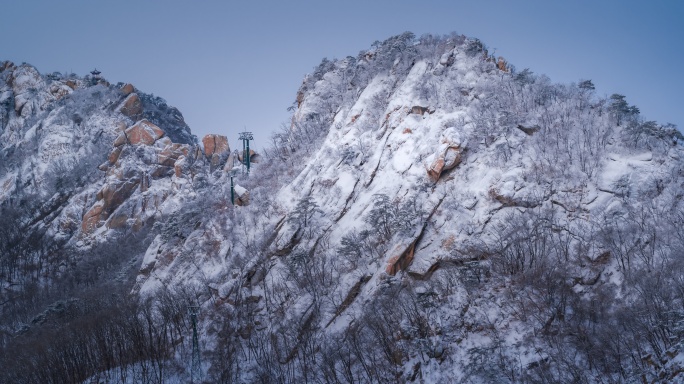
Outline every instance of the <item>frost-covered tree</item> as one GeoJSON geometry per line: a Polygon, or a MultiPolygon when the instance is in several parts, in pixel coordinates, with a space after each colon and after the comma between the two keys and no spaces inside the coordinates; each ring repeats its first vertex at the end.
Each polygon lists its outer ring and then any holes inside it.
{"type": "Polygon", "coordinates": [[[314,216],[318,213],[322,212],[319,207],[312,195],[308,195],[299,200],[296,206],[290,215],[288,219],[289,222],[296,224],[304,228],[307,228],[312,225],[314,216]]]}
{"type": "Polygon", "coordinates": [[[583,80],[578,84],[578,88],[579,88],[586,91],[591,91],[595,90],[595,87],[592,81],[590,80],[583,80]]]}
{"type": "Polygon", "coordinates": [[[618,94],[614,94],[610,96],[610,111],[612,112],[618,126],[620,126],[624,120],[635,117],[639,114],[639,109],[634,106],[630,106],[626,101],[626,96],[618,94]]]}

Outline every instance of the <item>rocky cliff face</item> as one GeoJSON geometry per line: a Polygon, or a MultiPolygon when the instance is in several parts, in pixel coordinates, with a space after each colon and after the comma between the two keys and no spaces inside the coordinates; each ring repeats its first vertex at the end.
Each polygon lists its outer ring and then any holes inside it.
{"type": "MultiPolygon", "coordinates": [[[[83,206],[91,207],[81,225],[81,239],[94,239],[117,227],[138,230],[150,219],[156,219],[131,292],[141,300],[172,294],[201,307],[200,323],[205,379],[209,382],[601,382],[679,380],[684,306],[680,295],[684,244],[681,235],[683,165],[679,131],[644,120],[617,95],[608,100],[596,97],[588,83],[560,85],[489,56],[482,42],[459,35],[417,38],[407,33],[377,44],[354,57],[324,62],[305,79],[297,95],[290,129],[274,136],[274,146],[235,191],[249,190],[249,206],[228,204],[229,182],[219,163],[230,157],[217,137],[205,137],[204,154],[187,145],[164,140],[164,127],[145,120],[111,131],[113,148],[97,190],[83,206]]],[[[189,359],[190,339],[181,332],[164,331],[175,357],[160,360],[189,359]]],[[[168,368],[166,378],[188,378],[187,370],[168,368]]],[[[111,378],[137,368],[131,363],[104,375],[111,378]]],[[[159,313],[172,313],[172,304],[159,306],[159,313]]]]}
{"type": "MultiPolygon", "coordinates": [[[[63,300],[85,306],[94,305],[88,297],[93,291],[108,290],[113,294],[130,291],[143,254],[152,239],[147,235],[190,202],[214,180],[221,177],[230,152],[225,136],[212,135],[224,144],[215,150],[217,158],[207,158],[178,111],[159,98],[144,94],[129,84],[111,85],[101,78],[58,74],[42,75],[32,65],[3,62],[0,66],[0,241],[0,295],[2,303],[2,349],[7,348],[18,335],[34,335],[45,331],[44,323],[56,320],[43,312],[63,300]]],[[[74,377],[64,376],[60,380],[73,381],[74,377]]]]}
{"type": "Polygon", "coordinates": [[[204,161],[196,142],[177,109],[168,106],[160,99],[138,92],[131,84],[112,86],[102,79],[86,78],[56,74],[42,77],[35,68],[25,64],[18,66],[5,62],[0,84],[2,127],[2,164],[0,202],[12,207],[14,201],[29,197],[35,202],[49,200],[59,195],[60,206],[51,206],[48,220],[42,222],[47,236],[77,242],[88,241],[96,231],[117,228],[139,228],[161,210],[161,206],[171,195],[180,195],[184,178],[194,179],[188,172],[174,172],[175,168],[195,166],[200,174],[204,161]]]}
{"type": "MultiPolygon", "coordinates": [[[[674,291],[639,275],[655,273],[674,287],[681,272],[682,241],[674,239],[682,209],[678,190],[681,183],[681,136],[676,129],[649,122],[610,101],[597,98],[586,84],[557,85],[527,70],[516,72],[488,55],[481,42],[461,36],[416,39],[405,33],[351,57],[333,62],[325,60],[300,88],[290,130],[279,135],[271,163],[259,169],[264,180],[284,163],[297,171],[273,197],[260,190],[274,188],[252,180],[252,207],[235,211],[226,229],[218,229],[223,218],[204,227],[184,242],[182,249],[198,249],[192,267],[173,256],[182,248],[160,245],[148,258],[166,259],[138,277],[136,292],[148,294],[163,286],[196,282],[210,292],[205,297],[205,336],[217,344],[210,351],[221,356],[267,339],[267,355],[254,360],[247,355],[213,365],[209,373],[250,380],[260,377],[291,382],[315,378],[332,381],[537,382],[545,379],[592,381],[599,376],[618,381],[641,377],[650,380],[678,375],[679,340],[662,338],[653,343],[646,340],[661,324],[638,311],[664,311],[645,303],[644,286],[660,297],[673,297],[674,291]],[[645,350],[629,358],[604,342],[625,335],[614,324],[635,330],[618,348],[645,350]],[[641,357],[660,349],[663,364],[649,363],[641,357]],[[597,364],[596,355],[610,355],[597,364]]],[[[666,310],[682,314],[682,302],[676,299],[666,310]]],[[[673,322],[668,330],[682,337],[673,322]]]]}

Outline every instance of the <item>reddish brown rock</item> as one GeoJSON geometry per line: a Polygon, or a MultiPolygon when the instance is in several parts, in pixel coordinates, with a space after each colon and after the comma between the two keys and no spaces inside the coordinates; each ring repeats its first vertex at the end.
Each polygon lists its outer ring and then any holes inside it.
{"type": "Polygon", "coordinates": [[[205,135],[202,139],[203,146],[204,148],[204,152],[205,156],[209,157],[214,153],[215,147],[215,135],[211,134],[207,135],[205,135]]]}
{"type": "Polygon", "coordinates": [[[183,144],[179,144],[175,143],[172,145],[177,146],[176,149],[177,150],[183,153],[182,154],[182,155],[187,157],[189,155],[191,148],[189,145],[183,144]]]}
{"type": "Polygon", "coordinates": [[[439,154],[428,168],[428,175],[432,181],[437,181],[444,172],[454,168],[461,163],[461,154],[464,150],[459,147],[454,147],[448,146],[439,154]]]}
{"type": "Polygon", "coordinates": [[[184,172],[186,169],[186,164],[187,164],[185,156],[180,156],[174,164],[174,172],[176,177],[181,177],[184,172]]]}
{"type": "Polygon", "coordinates": [[[427,171],[428,175],[431,180],[436,182],[439,178],[441,174],[444,169],[444,158],[440,157],[438,157],[428,166],[427,171]]]}
{"type": "Polygon", "coordinates": [[[166,146],[158,153],[158,164],[166,166],[174,166],[177,160],[182,156],[187,156],[189,152],[189,146],[183,144],[173,143],[166,146]]]}
{"type": "Polygon", "coordinates": [[[135,121],[139,120],[142,116],[143,109],[142,108],[142,103],[136,93],[132,93],[124,100],[119,108],[119,112],[135,121]]]}
{"type": "Polygon", "coordinates": [[[68,80],[64,83],[73,90],[75,90],[77,87],[77,83],[73,80],[68,80]]]}
{"type": "Polygon", "coordinates": [[[210,161],[210,169],[212,172],[216,169],[224,165],[230,156],[230,148],[226,137],[221,135],[210,134],[205,136],[202,140],[204,148],[204,154],[210,161]]]}
{"type": "Polygon", "coordinates": [[[228,141],[226,136],[219,135],[213,134],[207,134],[202,140],[204,148],[204,153],[207,158],[211,158],[215,153],[220,155],[230,151],[228,141]]]}
{"type": "Polygon", "coordinates": [[[418,239],[416,239],[407,246],[404,244],[399,244],[390,252],[394,255],[389,259],[386,268],[386,273],[393,276],[396,275],[397,272],[405,270],[410,266],[414,258],[415,248],[418,239]]]}
{"type": "Polygon", "coordinates": [[[108,157],[108,160],[111,165],[116,164],[121,154],[123,148],[120,146],[118,147],[117,147],[112,151],[108,157]]]}
{"type": "Polygon", "coordinates": [[[141,144],[146,145],[152,145],[158,139],[164,135],[164,131],[160,128],[145,119],[143,119],[131,127],[125,130],[125,134],[130,144],[137,145],[141,144]]]}
{"type": "Polygon", "coordinates": [[[121,209],[123,204],[129,200],[139,186],[144,197],[151,183],[150,175],[146,172],[142,172],[135,168],[119,170],[119,174],[124,180],[115,179],[113,176],[108,178],[108,181],[96,195],[97,201],[93,207],[83,216],[81,225],[84,235],[88,235],[92,233],[99,227],[103,225],[110,229],[127,227],[132,223],[132,219],[137,219],[140,215],[139,204],[134,204],[134,208],[121,209]]]}
{"type": "Polygon", "coordinates": [[[104,206],[103,202],[98,202],[85,214],[82,220],[82,231],[85,233],[91,233],[97,228],[101,218],[101,216],[104,206]]]}
{"type": "Polygon", "coordinates": [[[507,63],[503,57],[499,57],[497,63],[497,68],[502,71],[507,72],[509,72],[507,63]]]}
{"type": "Polygon", "coordinates": [[[121,92],[125,95],[127,96],[134,92],[134,90],[135,90],[133,85],[129,83],[127,83],[121,88],[121,92]]]}
{"type": "Polygon", "coordinates": [[[462,154],[466,144],[461,139],[460,135],[454,127],[448,127],[442,133],[442,135],[438,149],[432,157],[432,161],[427,166],[427,172],[430,179],[436,182],[445,171],[455,168],[461,162],[462,154]]]}
{"type": "Polygon", "coordinates": [[[140,182],[139,177],[121,182],[106,184],[98,194],[103,202],[104,206],[103,211],[103,215],[109,215],[127,199],[130,197],[137,187],[140,182]]]}
{"type": "Polygon", "coordinates": [[[127,143],[127,139],[125,133],[122,132],[115,140],[113,144],[114,147],[117,147],[122,146],[122,145],[127,143]]]}
{"type": "MultiPolygon", "coordinates": [[[[127,199],[131,196],[140,182],[139,178],[135,178],[125,181],[106,184],[97,194],[98,202],[83,216],[81,228],[84,234],[88,234],[93,233],[96,228],[103,222],[107,220],[112,213],[127,199]]],[[[114,223],[120,223],[120,219],[114,223]]],[[[111,223],[107,226],[111,228],[111,223]]]]}
{"type": "Polygon", "coordinates": [[[427,166],[427,173],[430,179],[436,182],[440,177],[442,173],[456,167],[461,162],[462,154],[462,148],[456,145],[445,144],[441,146],[433,161],[427,166]]]}
{"type": "Polygon", "coordinates": [[[123,212],[116,211],[118,212],[117,213],[113,215],[109,219],[106,223],[106,227],[110,229],[114,229],[123,228],[127,223],[129,216],[129,215],[123,212]]]}

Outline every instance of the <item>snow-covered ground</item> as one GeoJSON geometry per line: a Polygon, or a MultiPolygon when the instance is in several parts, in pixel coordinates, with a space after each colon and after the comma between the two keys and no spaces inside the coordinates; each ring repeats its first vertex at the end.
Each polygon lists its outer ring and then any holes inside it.
{"type": "MultiPolygon", "coordinates": [[[[71,243],[86,249],[106,240],[122,228],[136,228],[155,221],[131,293],[142,301],[171,294],[200,305],[200,332],[204,377],[209,382],[618,382],[680,378],[682,299],[675,294],[681,288],[683,237],[679,235],[681,224],[682,151],[678,132],[644,122],[640,116],[594,95],[587,83],[562,85],[528,71],[512,72],[505,62],[489,55],[479,41],[458,35],[418,39],[405,33],[352,57],[322,63],[300,88],[290,130],[274,137],[274,146],[248,176],[237,176],[236,193],[249,193],[249,205],[231,206],[229,173],[209,170],[209,162],[200,155],[192,167],[185,166],[198,148],[192,146],[162,178],[150,176],[160,168],[150,159],[170,145],[125,146],[120,159],[107,165],[104,176],[70,199],[75,202],[60,215],[79,210],[84,219],[110,190],[124,190],[131,179],[138,185],[92,229],[77,229],[71,243]]],[[[41,141],[46,156],[65,156],[78,131],[73,129],[41,141]]],[[[27,129],[21,136],[27,142],[52,129],[59,132],[58,111],[55,118],[27,129]]],[[[19,170],[0,175],[0,200],[15,194],[19,170]]],[[[110,142],[117,138],[116,113],[87,119],[86,127],[112,126],[110,142]]],[[[186,357],[191,340],[187,334],[172,337],[186,357]]],[[[182,367],[178,351],[168,364],[182,367]]],[[[20,140],[6,127],[2,137],[20,140]]]]}

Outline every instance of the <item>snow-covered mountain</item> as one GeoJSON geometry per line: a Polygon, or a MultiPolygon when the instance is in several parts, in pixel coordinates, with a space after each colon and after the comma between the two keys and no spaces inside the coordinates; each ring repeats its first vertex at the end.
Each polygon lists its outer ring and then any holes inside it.
{"type": "MultiPolygon", "coordinates": [[[[32,65],[3,62],[0,66],[0,295],[2,304],[1,341],[4,358],[16,357],[6,352],[16,348],[18,358],[2,366],[17,366],[17,372],[9,370],[1,382],[72,382],[84,372],[74,371],[50,378],[29,376],[26,372],[46,373],[37,369],[27,371],[17,361],[32,358],[40,349],[23,346],[35,339],[55,340],[65,336],[63,327],[77,314],[103,304],[103,310],[116,308],[117,301],[102,304],[103,293],[128,295],[145,250],[150,243],[149,232],[160,232],[155,228],[197,199],[197,190],[207,189],[207,179],[221,176],[225,167],[232,168],[233,162],[226,136],[207,135],[201,148],[178,111],[160,98],[141,92],[130,84],[111,85],[96,72],[83,78],[57,73],[42,75],[32,65]],[[55,333],[47,337],[40,332],[55,333]]],[[[119,300],[136,301],[122,296],[119,300]]]]}
{"type": "MultiPolygon", "coordinates": [[[[657,382],[682,380],[683,288],[682,136],[675,127],[644,120],[623,95],[598,98],[589,79],[562,85],[489,55],[481,41],[460,35],[416,37],[406,32],[341,60],[323,60],[297,91],[290,128],[273,135],[273,145],[249,176],[237,176],[240,194],[249,189],[249,205],[230,205],[230,150],[212,136],[200,149],[176,112],[157,100],[156,117],[146,116],[145,96],[136,114],[132,87],[103,85],[104,80],[35,77],[32,97],[13,88],[25,67],[5,66],[2,104],[5,108],[3,160],[19,158],[3,168],[4,205],[16,212],[18,195],[43,198],[38,221],[17,213],[13,225],[55,240],[54,249],[46,251],[35,278],[19,264],[13,274],[3,271],[3,297],[20,302],[32,290],[49,289],[51,285],[76,287],[57,297],[44,294],[40,303],[4,322],[3,349],[24,347],[21,357],[37,350],[88,351],[80,364],[61,363],[63,367],[83,367],[67,380],[97,379],[107,382],[164,382],[200,378],[206,382],[657,382]],[[52,180],[51,156],[80,156],[82,160],[101,157],[97,174],[88,167],[65,189],[52,180]],[[70,329],[92,317],[85,308],[114,320],[92,321],[77,343],[44,329],[70,329]],[[74,293],[82,286],[109,286],[113,279],[121,293],[112,300],[93,288],[91,297],[74,293]],[[187,306],[198,306],[199,355],[194,355],[187,306]],[[79,271],[101,252],[116,255],[114,264],[97,265],[86,280],[79,271]],[[47,140],[73,144],[62,155],[42,156],[47,140]],[[53,338],[55,343],[28,348],[41,331],[53,338]],[[75,253],[55,264],[50,259],[64,250],[75,253]],[[122,255],[116,246],[128,241],[130,251],[122,255]],[[117,301],[127,303],[126,310],[111,311],[117,301]],[[99,100],[92,109],[74,103],[99,100]],[[74,91],[65,81],[79,82],[74,91]]],[[[26,383],[49,378],[51,357],[31,360],[36,373],[26,383]]]]}

